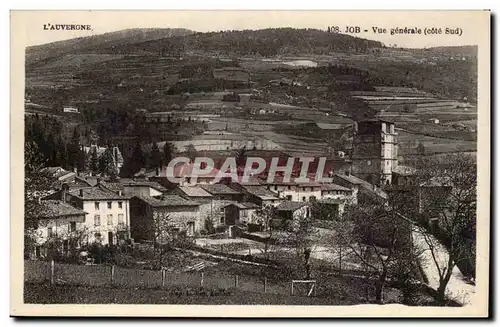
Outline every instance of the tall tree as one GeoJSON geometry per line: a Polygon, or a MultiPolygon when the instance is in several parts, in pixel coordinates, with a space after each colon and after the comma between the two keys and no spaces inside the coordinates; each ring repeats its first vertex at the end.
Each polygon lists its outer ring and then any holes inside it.
{"type": "Polygon", "coordinates": [[[191,159],[191,162],[194,162],[195,159],[198,155],[198,153],[194,145],[192,144],[188,144],[186,147],[186,156],[191,159]]]}
{"type": "Polygon", "coordinates": [[[93,174],[97,174],[99,170],[99,164],[97,151],[97,147],[91,147],[89,150],[89,156],[88,154],[89,162],[89,168],[92,173],[93,174]]]}
{"type": "Polygon", "coordinates": [[[274,240],[273,239],[275,229],[273,224],[273,220],[277,219],[277,211],[275,207],[271,205],[267,205],[259,209],[255,212],[256,217],[258,221],[261,221],[263,228],[263,230],[266,234],[264,238],[262,251],[266,260],[270,259],[269,258],[269,253],[274,240]]]}
{"type": "Polygon", "coordinates": [[[160,151],[156,142],[152,143],[151,151],[149,155],[148,166],[151,168],[157,169],[161,169],[162,163],[162,156],[160,151]]]}
{"type": "Polygon", "coordinates": [[[132,174],[136,173],[145,166],[146,161],[144,153],[141,144],[137,142],[132,151],[132,153],[130,159],[129,158],[130,164],[130,169],[132,174]]]}
{"type": "Polygon", "coordinates": [[[116,177],[117,173],[115,163],[114,165],[113,152],[112,147],[108,146],[99,158],[98,161],[98,169],[100,174],[111,177],[116,177]]]}
{"type": "Polygon", "coordinates": [[[417,180],[419,200],[418,210],[420,218],[420,234],[431,254],[433,264],[439,277],[439,286],[437,292],[437,300],[444,300],[447,286],[456,265],[475,266],[476,223],[477,185],[477,169],[475,157],[465,154],[450,154],[443,157],[433,158],[427,158],[417,163],[417,180]]]}
{"type": "Polygon", "coordinates": [[[163,159],[162,157],[163,163],[164,165],[168,165],[172,159],[174,151],[174,149],[171,143],[167,142],[165,142],[165,144],[163,148],[163,159]]]}
{"type": "Polygon", "coordinates": [[[79,168],[80,164],[81,157],[80,150],[81,150],[80,145],[80,136],[79,129],[75,128],[71,137],[70,141],[67,146],[68,166],[71,168],[79,168]]]}
{"type": "Polygon", "coordinates": [[[397,261],[399,252],[412,247],[411,240],[411,235],[412,227],[411,222],[401,219],[394,208],[383,204],[362,204],[364,205],[348,206],[345,210],[343,216],[336,220],[336,225],[335,230],[341,243],[350,250],[351,254],[357,258],[366,269],[368,278],[372,274],[376,277],[375,288],[375,298],[377,302],[381,303],[383,299],[383,292],[388,277],[397,261]]]}
{"type": "Polygon", "coordinates": [[[235,160],[238,168],[239,167],[245,166],[247,158],[247,153],[245,145],[237,150],[235,157],[235,160]]]}

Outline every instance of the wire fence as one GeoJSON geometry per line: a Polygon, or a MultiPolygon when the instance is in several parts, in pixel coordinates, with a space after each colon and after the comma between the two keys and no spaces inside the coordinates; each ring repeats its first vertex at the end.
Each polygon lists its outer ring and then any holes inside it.
{"type": "Polygon", "coordinates": [[[222,271],[211,271],[173,272],[164,270],[131,269],[113,265],[83,265],[58,263],[53,261],[25,261],[25,269],[24,282],[29,283],[49,283],[53,285],[78,285],[95,287],[154,288],[185,287],[189,288],[226,289],[235,288],[245,291],[270,293],[275,294],[290,294],[290,282],[285,281],[281,282],[264,277],[233,274],[222,271]]]}

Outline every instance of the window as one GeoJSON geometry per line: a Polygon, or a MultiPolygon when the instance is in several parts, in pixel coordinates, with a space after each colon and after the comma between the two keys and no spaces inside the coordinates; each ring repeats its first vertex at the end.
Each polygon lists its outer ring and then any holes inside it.
{"type": "Polygon", "coordinates": [[[120,202],[118,202],[118,208],[121,209],[123,208],[123,204],[120,200],[120,202]]]}
{"type": "Polygon", "coordinates": [[[225,218],[222,216],[220,219],[220,223],[223,224],[225,222],[225,218]]]}
{"type": "Polygon", "coordinates": [[[107,208],[110,209],[112,208],[112,202],[107,202],[107,208]]]}
{"type": "Polygon", "coordinates": [[[108,214],[107,217],[107,225],[113,225],[113,216],[112,214],[108,214]]]}
{"type": "Polygon", "coordinates": [[[122,214],[118,214],[118,223],[119,225],[123,225],[124,223],[124,215],[122,214]]]}
{"type": "Polygon", "coordinates": [[[393,134],[394,134],[394,126],[392,123],[390,126],[390,133],[393,134]]]}
{"type": "Polygon", "coordinates": [[[94,226],[100,226],[100,215],[94,215],[94,226]]]}
{"type": "Polygon", "coordinates": [[[304,195],[302,198],[303,203],[304,202],[306,201],[306,197],[304,195]]]}
{"type": "Polygon", "coordinates": [[[53,231],[51,227],[50,227],[47,229],[48,235],[49,238],[53,236],[53,231]]]}
{"type": "Polygon", "coordinates": [[[316,199],[316,197],[314,196],[310,196],[309,199],[309,201],[315,201],[316,199]]]}
{"type": "Polygon", "coordinates": [[[95,210],[99,210],[99,202],[95,202],[95,210]]]}
{"type": "Polygon", "coordinates": [[[382,132],[385,133],[386,133],[386,124],[384,123],[382,123],[382,132]]]}
{"type": "Polygon", "coordinates": [[[276,184],[274,187],[274,190],[277,190],[278,188],[276,184]]]}
{"type": "Polygon", "coordinates": [[[292,195],[288,195],[286,196],[287,200],[291,201],[292,199],[292,195]]]}
{"type": "Polygon", "coordinates": [[[291,190],[291,186],[289,184],[287,188],[289,190],[291,190]]]}
{"type": "Polygon", "coordinates": [[[372,165],[371,164],[371,160],[368,160],[367,163],[368,166],[372,165]]]}
{"type": "Polygon", "coordinates": [[[69,232],[76,232],[76,222],[70,222],[69,228],[69,232]]]}
{"type": "Polygon", "coordinates": [[[302,191],[306,191],[306,188],[305,187],[301,188],[304,190],[302,191]]]}

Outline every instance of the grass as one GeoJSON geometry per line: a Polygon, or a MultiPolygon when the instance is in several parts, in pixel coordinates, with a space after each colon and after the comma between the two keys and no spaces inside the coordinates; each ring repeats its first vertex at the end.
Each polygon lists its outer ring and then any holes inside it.
{"type": "Polygon", "coordinates": [[[283,295],[224,289],[204,289],[200,288],[192,289],[169,288],[163,289],[121,288],[79,286],[66,285],[62,286],[51,286],[47,284],[38,284],[26,283],[24,291],[24,303],[53,304],[61,303],[68,304],[200,304],[219,305],[226,304],[253,305],[257,304],[262,305],[342,305],[357,304],[341,297],[335,296],[326,298],[283,295]]]}

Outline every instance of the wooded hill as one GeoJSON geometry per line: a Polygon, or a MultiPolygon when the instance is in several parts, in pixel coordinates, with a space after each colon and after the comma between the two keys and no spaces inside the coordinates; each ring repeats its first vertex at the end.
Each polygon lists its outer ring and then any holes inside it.
{"type": "Polygon", "coordinates": [[[274,28],[272,29],[210,32],[206,33],[193,32],[183,29],[133,29],[99,35],[56,42],[48,44],[30,47],[26,51],[28,63],[65,54],[98,53],[133,55],[131,54],[180,55],[189,52],[215,53],[229,55],[251,55],[272,56],[290,54],[326,54],[330,52],[366,52],[371,48],[383,47],[380,42],[314,29],[274,28]]]}

